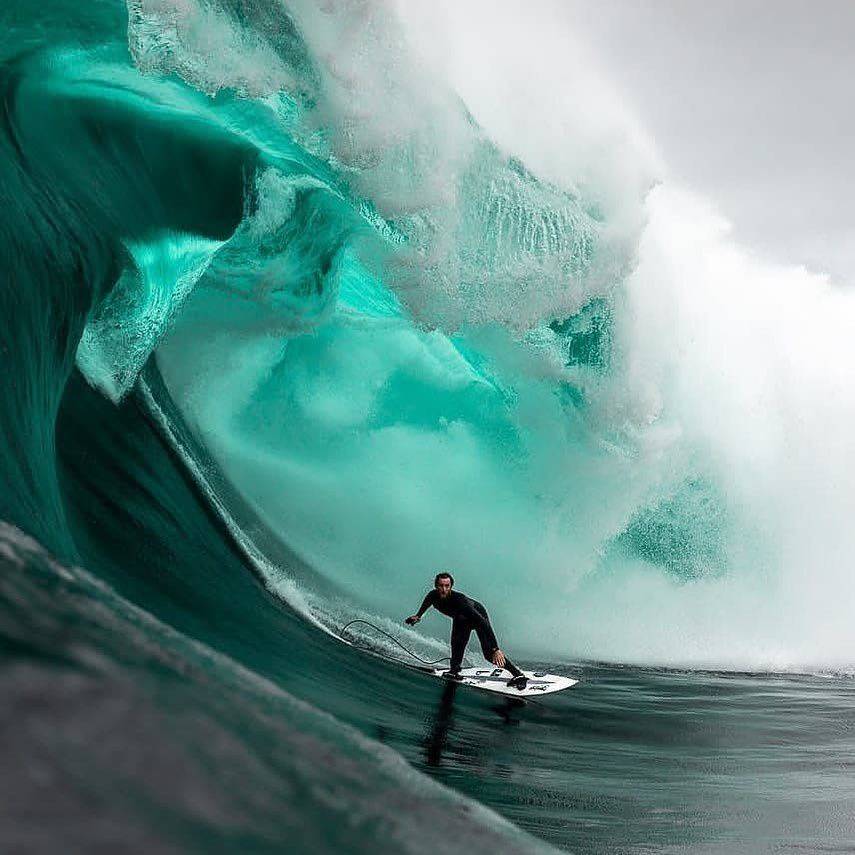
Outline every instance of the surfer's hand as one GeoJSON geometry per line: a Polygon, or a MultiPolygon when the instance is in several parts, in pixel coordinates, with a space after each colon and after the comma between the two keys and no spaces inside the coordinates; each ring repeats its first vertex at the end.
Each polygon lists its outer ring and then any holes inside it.
{"type": "Polygon", "coordinates": [[[501,649],[496,649],[493,654],[492,659],[493,664],[501,668],[505,667],[505,655],[501,649]]]}
{"type": "Polygon", "coordinates": [[[414,625],[420,621],[420,617],[417,615],[413,615],[405,619],[405,623],[410,626],[414,625]]]}

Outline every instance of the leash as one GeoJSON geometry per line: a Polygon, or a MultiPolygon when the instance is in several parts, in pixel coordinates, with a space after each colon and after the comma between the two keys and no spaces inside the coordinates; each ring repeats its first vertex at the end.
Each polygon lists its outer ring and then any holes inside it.
{"type": "MultiPolygon", "coordinates": [[[[426,665],[435,665],[441,662],[449,661],[451,657],[445,657],[432,661],[425,660],[417,654],[407,648],[396,638],[379,627],[368,621],[360,619],[355,619],[346,624],[339,630],[339,634],[343,636],[347,629],[353,625],[358,624],[362,624],[370,627],[386,637],[406,653],[426,665]]],[[[362,645],[354,644],[358,649],[372,650],[372,648],[362,645]]]]}

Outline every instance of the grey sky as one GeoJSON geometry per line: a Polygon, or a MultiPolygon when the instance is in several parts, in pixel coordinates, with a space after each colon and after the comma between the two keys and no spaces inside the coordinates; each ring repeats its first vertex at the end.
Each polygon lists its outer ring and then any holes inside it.
{"type": "Polygon", "coordinates": [[[733,222],[738,239],[775,260],[802,263],[855,285],[855,110],[852,103],[855,80],[855,2],[848,0],[809,2],[759,0],[660,0],[638,3],[627,0],[567,0],[557,6],[558,12],[599,59],[604,71],[622,93],[656,141],[673,176],[715,200],[719,209],[733,222]]]}

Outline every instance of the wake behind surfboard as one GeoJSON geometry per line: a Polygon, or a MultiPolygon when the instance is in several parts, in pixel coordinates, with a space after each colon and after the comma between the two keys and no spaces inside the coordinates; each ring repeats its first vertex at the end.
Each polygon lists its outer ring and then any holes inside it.
{"type": "MultiPolygon", "coordinates": [[[[461,679],[453,682],[513,698],[530,698],[559,692],[574,686],[580,681],[572,678],[540,672],[522,671],[528,679],[526,687],[521,689],[506,685],[513,675],[503,669],[496,667],[492,668],[466,668],[459,671],[461,679]]],[[[447,679],[448,669],[424,669],[437,678],[447,679]]]]}

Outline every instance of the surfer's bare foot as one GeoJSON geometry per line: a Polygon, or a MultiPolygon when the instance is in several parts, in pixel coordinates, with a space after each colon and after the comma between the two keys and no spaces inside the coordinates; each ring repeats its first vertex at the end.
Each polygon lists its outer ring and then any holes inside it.
{"type": "Polygon", "coordinates": [[[508,681],[507,685],[512,688],[515,688],[521,691],[525,689],[527,685],[528,679],[525,675],[519,675],[514,677],[513,677],[508,681]]]}

